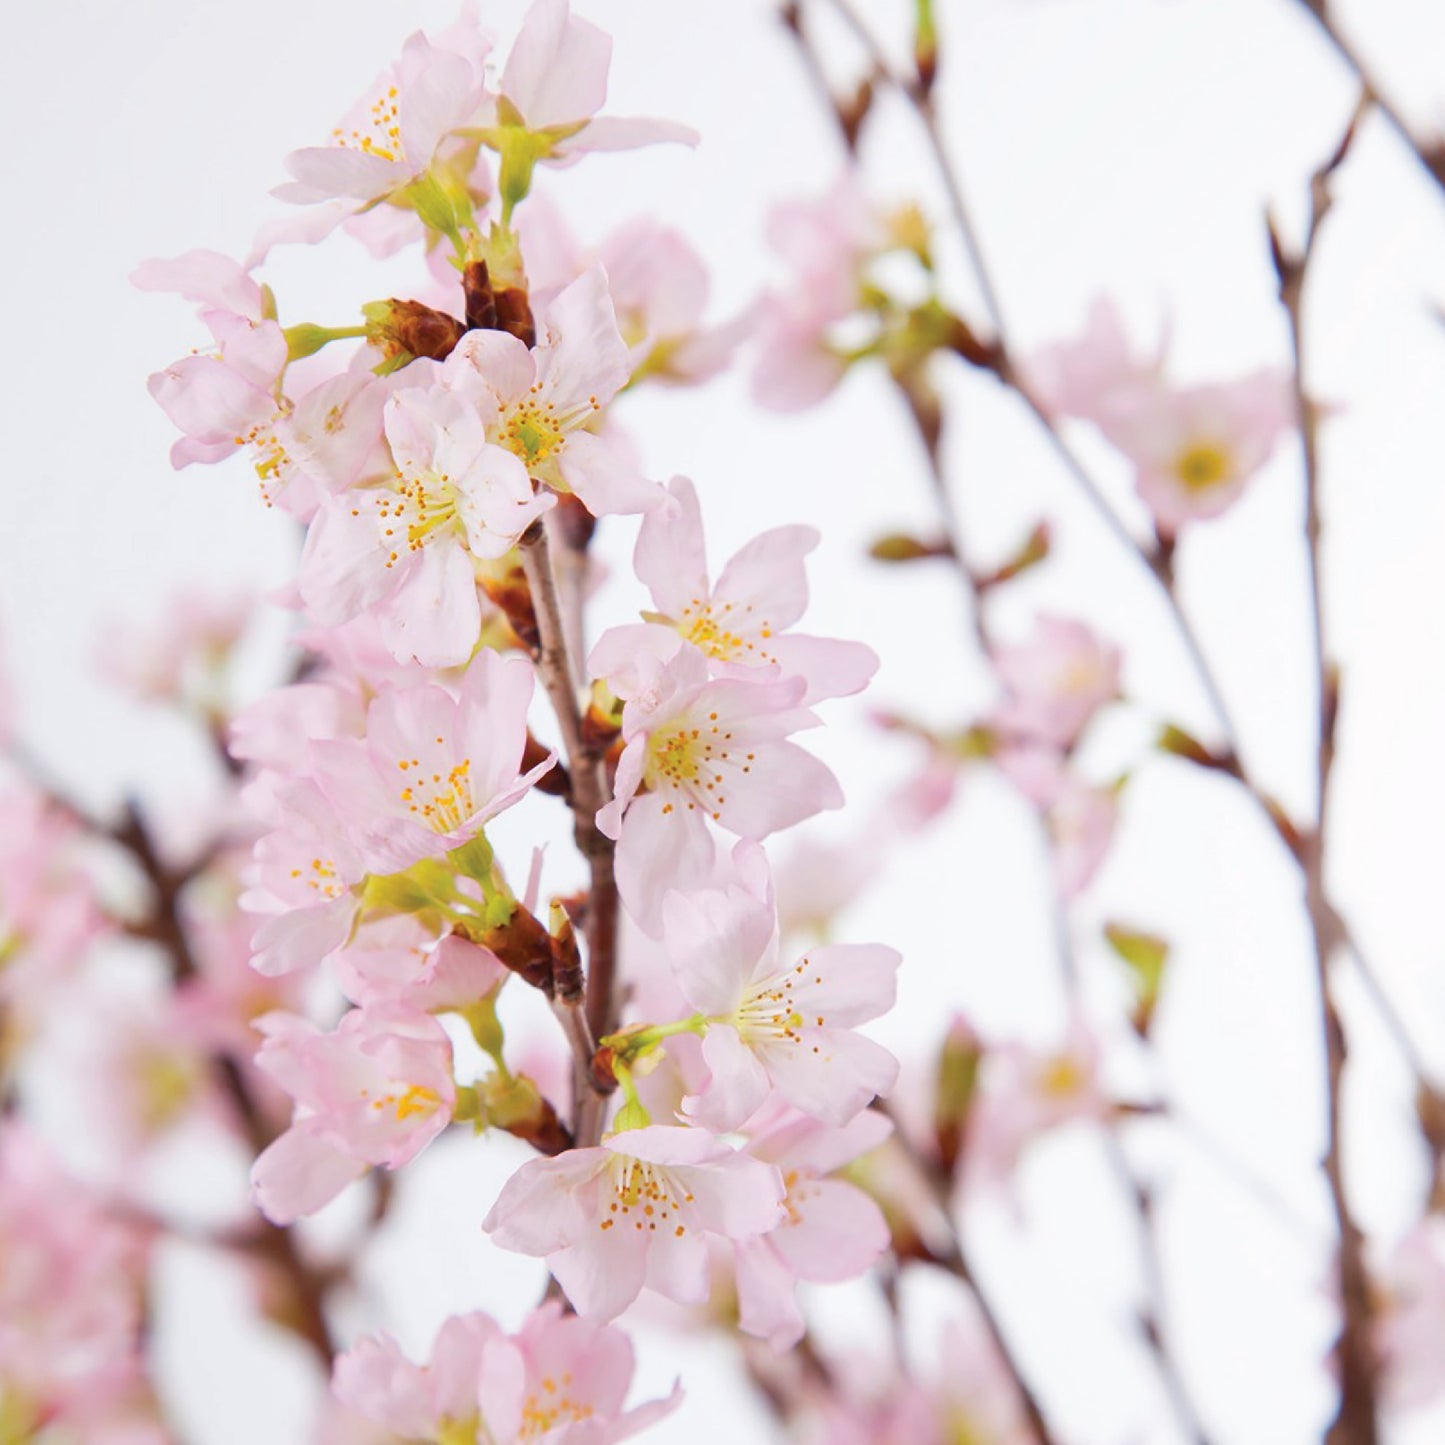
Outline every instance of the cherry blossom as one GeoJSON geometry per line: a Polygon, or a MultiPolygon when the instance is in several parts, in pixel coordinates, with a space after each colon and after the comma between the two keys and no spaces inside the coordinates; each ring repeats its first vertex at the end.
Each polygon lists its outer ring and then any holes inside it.
{"type": "Polygon", "coordinates": [[[384,419],[393,467],[383,480],[330,497],[312,524],[302,561],[300,588],[309,610],[322,622],[332,626],[374,609],[386,643],[396,657],[442,666],[465,661],[477,644],[481,620],[473,560],[497,558],[512,548],[525,530],[552,502],[535,494],[524,467],[511,453],[487,442],[485,417],[475,403],[443,389],[413,388],[389,399],[384,419]]]}
{"type": "Polygon", "coordinates": [[[395,1437],[504,1445],[543,1440],[555,1445],[606,1445],[626,1439],[670,1413],[680,1402],[679,1392],[628,1411],[623,1409],[634,1367],[631,1344],[619,1330],[566,1314],[553,1302],[530,1313],[518,1334],[507,1336],[488,1316],[478,1313],[447,1319],[439,1332],[426,1366],[413,1365],[389,1336],[367,1338],[336,1360],[332,1396],[359,1419],[382,1424],[395,1437]]]}
{"type": "Polygon", "coordinates": [[[257,1022],[266,1037],[256,1063],[297,1101],[297,1114],[291,1126],[257,1158],[252,1174],[252,1191],[257,1205],[274,1221],[283,1223],[318,1210],[371,1165],[395,1169],[408,1162],[450,1123],[456,1096],[450,1040],[435,1019],[403,1008],[379,1006],[348,1013],[333,1033],[322,1033],[305,1019],[275,1013],[257,1022]]]}
{"type": "Polygon", "coordinates": [[[670,888],[702,887],[714,874],[716,851],[707,820],[743,838],[758,840],[843,801],[833,774],[809,753],[785,739],[796,730],[816,725],[816,716],[799,705],[806,685],[801,677],[773,683],[734,679],[708,680],[706,658],[689,647],[665,663],[653,663],[652,681],[629,699],[623,711],[622,736],[626,743],[618,763],[613,800],[598,814],[598,827],[618,841],[617,874],[623,898],[638,925],[654,935],[660,926],[662,898],[670,888]]]}
{"type": "Polygon", "coordinates": [[[444,365],[445,383],[484,410],[487,441],[511,454],[524,474],[560,492],[574,492],[594,515],[643,511],[664,501],[661,489],[639,476],[619,447],[594,433],[603,412],[631,375],[627,349],[619,331],[604,271],[595,266],[558,294],[542,312],[538,345],[533,349],[505,332],[487,329],[467,332],[444,365]]]}
{"type": "Polygon", "coordinates": [[[565,165],[589,151],[616,151],[666,141],[695,144],[698,138],[691,128],[669,121],[596,115],[605,102],[612,38],[588,22],[571,15],[568,0],[534,0],[513,45],[480,135],[503,157],[499,185],[505,203],[514,203],[527,194],[536,162],[565,165]]]}
{"type": "Polygon", "coordinates": [[[656,611],[648,615],[652,626],[611,629],[595,646],[588,665],[593,674],[608,680],[619,695],[628,696],[627,668],[642,648],[666,658],[676,651],[677,643],[655,629],[665,627],[706,655],[713,675],[737,677],[803,677],[807,683],[802,700],[805,704],[861,691],[877,668],[876,654],[861,644],[788,632],[807,607],[807,586],[802,559],[818,545],[819,533],[809,526],[775,528],[750,541],[726,564],[715,584],[709,582],[700,507],[693,483],[679,476],[669,484],[672,506],[657,508],[645,515],[634,554],[635,574],[648,586],[656,611]]]}
{"type": "Polygon", "coordinates": [[[378,79],[334,129],[329,145],[298,150],[288,156],[285,163],[294,180],[275,189],[276,196],[302,205],[342,198],[365,206],[394,197],[429,169],[449,136],[476,118],[485,93],[483,66],[487,45],[473,30],[469,55],[435,43],[418,31],[407,40],[400,59],[378,79]]]}
{"type": "Polygon", "coordinates": [[[708,1019],[702,1053],[711,1076],[701,1093],[683,1104],[690,1117],[718,1131],[739,1127],[764,1101],[771,1087],[802,1112],[838,1127],[847,1123],[876,1096],[888,1093],[897,1077],[897,1061],[878,1044],[852,1032],[853,1027],[883,1014],[894,1002],[899,954],[883,946],[838,944],[815,947],[794,962],[779,955],[773,904],[738,887],[724,892],[673,894],[664,903],[664,938],[682,994],[708,1019]]]}
{"type": "Polygon", "coordinates": [[[141,1339],[150,1240],[145,1232],[108,1209],[102,1197],[64,1172],[47,1147],[21,1124],[7,1120],[0,1128],[0,1252],[7,1263],[0,1273],[0,1420],[18,1441],[50,1434],[89,1440],[133,1438],[140,1445],[159,1445],[164,1437],[144,1378],[141,1339]]]}
{"type": "Polygon", "coordinates": [[[1189,522],[1216,517],[1233,505],[1270,457],[1282,436],[1295,424],[1293,403],[1283,376],[1264,369],[1236,381],[1174,390],[1139,390],[1118,403],[1100,423],[1108,439],[1135,464],[1137,487],[1161,533],[1173,535],[1189,522]]]}
{"type": "Polygon", "coordinates": [[[323,740],[312,744],[311,759],[317,782],[370,873],[398,873],[421,859],[449,852],[476,837],[489,820],[516,802],[556,760],[550,755],[525,774],[519,772],[527,737],[526,718],[533,691],[533,670],[525,659],[484,651],[470,664],[457,697],[438,685],[385,691],[368,709],[366,738],[323,740]]]}
{"type": "Polygon", "coordinates": [[[1120,656],[1118,649],[1101,642],[1083,622],[1042,613],[1035,622],[1035,636],[1028,642],[994,647],[991,659],[1005,691],[1005,698],[993,711],[989,724],[1012,738],[1038,742],[1062,750],[1070,749],[1097,710],[1119,694],[1120,656]]]}
{"type": "Polygon", "coordinates": [[[795,1299],[795,1282],[838,1283],[864,1274],[890,1245],[890,1233],[879,1206],[857,1186],[829,1176],[879,1145],[891,1133],[891,1123],[880,1114],[864,1111],[843,1128],[830,1128],[814,1120],[784,1112],[769,1120],[752,1122],[748,1153],[779,1168],[785,1187],[785,1218],[771,1231],[755,1239],[739,1241],[733,1246],[741,1329],[769,1340],[775,1350],[790,1349],[803,1335],[806,1323],[795,1299]]]}
{"type": "Polygon", "coordinates": [[[500,1247],[546,1258],[549,1268],[581,1315],[604,1320],[616,1316],[634,1300],[644,1285],[680,1302],[700,1303],[708,1292],[708,1238],[748,1239],[768,1232],[782,1217],[785,1192],[777,1169],[727,1147],[703,1130],[654,1125],[610,1136],[599,1147],[573,1150],[557,1158],[532,1160],[507,1182],[483,1225],[500,1247]]]}

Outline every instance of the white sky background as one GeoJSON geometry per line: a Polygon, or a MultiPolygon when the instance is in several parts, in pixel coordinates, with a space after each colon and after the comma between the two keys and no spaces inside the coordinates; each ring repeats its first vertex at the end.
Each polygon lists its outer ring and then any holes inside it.
{"type": "MultiPolygon", "coordinates": [[[[144,394],[144,377],[201,339],[184,304],[131,292],[124,278],[140,259],[203,246],[244,254],[287,150],[317,141],[416,25],[444,26],[449,2],[149,0],[125,6],[50,0],[10,33],[6,71],[12,134],[2,166],[10,221],[3,392],[10,470],[0,548],[0,633],[22,696],[21,729],[55,769],[98,805],[136,787],[182,818],[207,769],[176,726],[114,698],[95,676],[95,631],[107,619],[153,617],[183,582],[277,586],[295,562],[286,519],[259,507],[245,466],[170,472],[171,426],[144,394]]],[[[937,0],[947,53],[939,98],[1018,346],[1073,334],[1096,293],[1114,294],[1145,343],[1169,320],[1181,379],[1226,378],[1288,357],[1261,222],[1267,202],[1297,235],[1305,177],[1334,144],[1354,92],[1293,0],[937,0]]],[[[1165,762],[1150,762],[1129,789],[1121,842],[1075,917],[1077,945],[1101,1008],[1119,998],[1097,925],[1118,916],[1175,939],[1177,955],[1158,1030],[1171,1097],[1281,1193],[1291,1214],[1282,1222],[1185,1144],[1140,1148],[1160,1178],[1174,1338],[1221,1445],[1300,1445],[1319,1438],[1331,1391],[1317,1364],[1330,1330],[1320,1288],[1331,1219],[1313,1166],[1322,1144],[1321,1062],[1297,874],[1235,790],[1165,762]]],[[[1445,333],[1426,303],[1445,303],[1445,202],[1378,120],[1370,120],[1342,177],[1310,292],[1315,387],[1342,410],[1323,433],[1329,636],[1346,674],[1330,872],[1349,917],[1428,1055],[1445,1068],[1445,962],[1437,919],[1445,777],[1441,648],[1445,333]]],[[[859,560],[872,536],[930,522],[922,464],[879,377],[856,375],[825,408],[791,418],[757,413],[737,377],[695,394],[638,398],[630,417],[651,472],[697,479],[717,559],[760,528],[806,518],[822,527],[809,630],[867,638],[885,658],[869,700],[949,723],[990,697],[942,569],[885,570],[859,560]]],[[[720,315],[776,276],[761,240],[767,203],[824,189],[840,153],[766,0],[578,0],[577,9],[616,35],[611,109],[681,118],[704,133],[702,147],[586,161],[549,188],[590,238],[644,209],[685,231],[711,263],[720,315]]],[[[899,1011],[879,1033],[902,1051],[932,1044],[948,1008],[965,1006],[988,1032],[1050,1038],[1063,1016],[1033,824],[1005,791],[981,779],[947,823],[888,859],[887,880],[847,920],[848,936],[894,942],[907,956],[899,1011]]],[[[1046,1402],[1086,1445],[1171,1445],[1127,1323],[1136,1259],[1117,1198],[1082,1140],[1059,1140],[1026,1167],[1020,1218],[985,1209],[966,1221],[992,1289],[1046,1402]]],[[[976,551],[1000,557],[1042,512],[1056,521],[1057,557],[1000,602],[999,630],[1020,636],[1038,607],[1080,613],[1125,646],[1130,697],[1089,753],[1108,777],[1166,716],[1209,736],[1211,718],[1149,584],[1079,505],[1026,421],[987,381],[958,376],[948,458],[976,551]]],[[[1310,809],[1312,727],[1297,458],[1288,446],[1229,517],[1187,536],[1180,557],[1183,592],[1241,726],[1249,765],[1299,814],[1310,809]]],[[[533,1297],[534,1270],[486,1249],[477,1229],[500,1174],[497,1154],[457,1139],[415,1165],[355,1325],[393,1324],[419,1352],[444,1312],[482,1305],[508,1319],[533,1297]]],[[[178,1415],[198,1445],[294,1440],[308,1388],[303,1365],[274,1339],[229,1334],[227,1288],[180,1251],[167,1264],[174,1302],[159,1325],[178,1415]]],[[[1423,1168],[1410,1143],[1409,1084],[1356,988],[1348,1154],[1363,1223],[1388,1242],[1413,1219],[1423,1168]]],[[[1342,16],[1418,128],[1445,124],[1445,9],[1429,0],[1356,0],[1342,16]]],[[[664,1386],[681,1366],[691,1397],[657,1441],[751,1439],[749,1406],[719,1355],[648,1346],[646,1378],[664,1386]]],[[[359,301],[406,283],[371,279],[361,250],[340,239],[321,255],[288,254],[269,272],[286,318],[342,323],[359,301]]],[[[824,747],[862,820],[908,765],[842,706],[824,747]]],[[[882,192],[944,212],[909,118],[886,107],[864,153],[882,192]]],[[[874,1307],[860,1291],[830,1299],[826,1335],[867,1340],[874,1307]]],[[[1090,449],[1120,505],[1140,516],[1121,467],[1090,449]]],[[[510,36],[522,5],[484,4],[483,18],[510,36]]],[[[1439,1440],[1440,1418],[1390,1435],[1400,1445],[1439,1440]]],[[[953,1297],[940,1289],[917,1301],[922,1322],[944,1317],[953,1297]]],[[[862,6],[901,37],[901,2],[862,6]]],[[[608,527],[609,554],[625,559],[631,524],[608,527]]],[[[632,599],[615,585],[600,605],[620,616],[632,599]]]]}

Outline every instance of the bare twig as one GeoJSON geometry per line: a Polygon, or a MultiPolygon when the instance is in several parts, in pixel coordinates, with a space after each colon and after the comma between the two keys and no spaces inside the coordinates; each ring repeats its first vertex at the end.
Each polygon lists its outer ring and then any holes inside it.
{"type": "Polygon", "coordinates": [[[596,815],[609,799],[604,761],[584,735],[582,706],[574,678],[577,674],[570,656],[567,628],[546,530],[536,523],[522,539],[520,551],[541,638],[535,662],[558,721],[572,781],[571,798],[576,844],[587,861],[591,878],[584,925],[588,945],[585,1015],[574,1018],[571,1033],[574,1049],[577,1115],[573,1134],[579,1147],[596,1144],[601,1134],[604,1101],[591,1071],[591,1053],[584,1058],[577,1055],[583,1035],[577,1028],[584,1020],[593,1041],[612,1031],[616,1022],[618,901],[614,867],[614,844],[597,828],[596,815]]]}
{"type": "Polygon", "coordinates": [[[1376,1445],[1379,1435],[1377,1396],[1378,1365],[1373,1344],[1373,1305],[1362,1234],[1350,1210],[1341,1139],[1341,1109],[1347,1048],[1345,1032],[1334,994],[1332,960],[1345,941],[1345,931],[1324,887],[1324,860],[1339,699],[1339,675],[1328,656],[1323,619],[1318,408],[1307,386],[1304,293],[1321,226],[1331,206],[1330,180],[1347,153],[1357,125],[1372,99],[1367,87],[1338,147],[1312,177],[1310,212],[1302,248],[1291,256],[1270,228],[1281,301],[1288,317],[1293,357],[1293,379],[1303,462],[1306,549],[1311,625],[1311,652],[1318,699],[1316,770],[1317,799],[1314,824],[1302,834],[1300,852],[1315,960],[1326,1061],[1327,1124],[1324,1168],[1339,1235],[1337,1263],[1342,1321],[1334,1349],[1340,1390],[1338,1410],[1326,1436],[1327,1445],[1376,1445]]]}
{"type": "Polygon", "coordinates": [[[1366,98],[1386,121],[1434,183],[1445,191],[1445,138],[1427,143],[1418,138],[1378,81],[1358,49],[1340,28],[1328,0],[1299,0],[1300,5],[1315,21],[1337,56],[1355,76],[1366,98]]]}

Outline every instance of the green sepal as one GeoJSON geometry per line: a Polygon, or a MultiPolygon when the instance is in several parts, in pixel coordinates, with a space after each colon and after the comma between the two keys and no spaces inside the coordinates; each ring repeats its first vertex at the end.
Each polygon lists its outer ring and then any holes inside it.
{"type": "Polygon", "coordinates": [[[1168,942],[1161,937],[1115,923],[1107,923],[1104,930],[1105,938],[1115,953],[1129,969],[1136,999],[1133,1021],[1136,1030],[1142,1035],[1148,1032],[1160,996],[1170,949],[1168,942]]]}

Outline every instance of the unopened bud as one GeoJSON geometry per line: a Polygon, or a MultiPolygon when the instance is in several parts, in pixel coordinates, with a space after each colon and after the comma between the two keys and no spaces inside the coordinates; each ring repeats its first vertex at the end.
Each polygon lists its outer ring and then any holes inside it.
{"type": "Polygon", "coordinates": [[[584,981],[581,958],[573,925],[562,900],[553,898],[549,910],[549,931],[552,937],[554,986],[557,998],[565,1002],[576,1002],[582,998],[584,981]]]}
{"type": "Polygon", "coordinates": [[[940,1163],[951,1176],[961,1156],[984,1050],[979,1038],[966,1020],[960,1016],[955,1018],[941,1046],[937,1060],[934,1109],[934,1130],[940,1163]]]}
{"type": "Polygon", "coordinates": [[[527,908],[518,904],[505,924],[487,930],[472,940],[489,949],[508,970],[515,973],[532,986],[540,989],[550,998],[554,992],[552,938],[541,923],[527,908]]]}
{"type": "Polygon", "coordinates": [[[368,303],[362,308],[367,324],[367,339],[381,350],[387,361],[393,362],[411,358],[426,358],[441,361],[448,357],[466,330],[461,321],[416,301],[393,299],[368,303]]]}
{"type": "Polygon", "coordinates": [[[534,1083],[524,1075],[509,1076],[494,1072],[478,1088],[486,1122],[531,1144],[544,1155],[555,1156],[572,1147],[572,1138],[549,1101],[541,1095],[534,1083]]]}
{"type": "Polygon", "coordinates": [[[946,539],[940,538],[926,540],[903,533],[890,533],[878,538],[870,545],[869,556],[875,560],[891,563],[899,563],[952,556],[952,547],[946,539]]]}
{"type": "Polygon", "coordinates": [[[528,582],[521,567],[514,565],[506,568],[499,566],[479,570],[478,581],[488,598],[503,614],[519,642],[534,658],[539,654],[541,645],[540,633],[528,582]]]}

